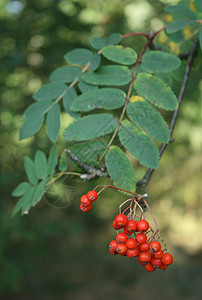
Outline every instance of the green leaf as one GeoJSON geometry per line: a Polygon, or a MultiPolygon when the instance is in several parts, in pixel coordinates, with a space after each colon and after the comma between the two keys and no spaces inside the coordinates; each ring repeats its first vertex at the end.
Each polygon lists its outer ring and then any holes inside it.
{"type": "Polygon", "coordinates": [[[60,128],[60,105],[57,103],[56,103],[47,114],[46,123],[47,134],[50,139],[54,144],[58,136],[60,128]]]}
{"type": "Polygon", "coordinates": [[[98,90],[98,87],[90,84],[88,84],[81,79],[80,80],[78,84],[78,86],[81,92],[84,93],[91,90],[98,90]]]}
{"type": "Polygon", "coordinates": [[[116,146],[111,146],[106,156],[105,161],[108,172],[115,185],[116,186],[120,188],[128,190],[134,192],[135,190],[136,185],[136,181],[135,172],[132,166],[130,161],[123,151],[118,147],[116,146]]]}
{"type": "Polygon", "coordinates": [[[70,107],[73,102],[77,96],[77,94],[74,88],[72,87],[70,88],[69,88],[63,98],[63,105],[65,110],[71,117],[76,118],[80,117],[80,113],[76,113],[71,110],[70,107]]]}
{"type": "Polygon", "coordinates": [[[32,199],[31,204],[27,209],[28,210],[29,210],[31,206],[35,206],[41,199],[45,193],[48,188],[46,185],[46,183],[47,183],[49,179],[47,177],[46,179],[42,181],[36,186],[32,199]]]}
{"type": "Polygon", "coordinates": [[[90,69],[93,71],[97,70],[100,65],[101,59],[101,57],[97,52],[93,57],[90,64],[90,69]]]}
{"type": "Polygon", "coordinates": [[[117,123],[117,119],[115,118],[110,114],[94,114],[86,116],[77,119],[65,129],[64,134],[64,138],[69,141],[81,141],[88,140],[101,136],[108,134],[112,132],[113,132],[116,127],[117,123]]]}
{"type": "Polygon", "coordinates": [[[34,193],[35,193],[36,187],[30,186],[26,191],[25,193],[19,200],[15,206],[13,211],[13,215],[14,215],[20,210],[22,210],[22,215],[29,210],[29,209],[32,205],[32,201],[34,193]]]}
{"type": "Polygon", "coordinates": [[[79,77],[81,73],[81,69],[79,67],[71,66],[63,66],[59,68],[58,68],[52,72],[49,78],[51,82],[65,83],[69,83],[75,80],[75,78],[79,77]]]}
{"type": "Polygon", "coordinates": [[[194,4],[193,2],[196,11],[198,14],[202,13],[202,4],[201,0],[194,0],[194,4]]]}
{"type": "Polygon", "coordinates": [[[110,46],[105,47],[102,51],[102,55],[108,59],[110,60],[121,64],[130,65],[135,63],[137,58],[137,53],[132,49],[128,47],[124,47],[119,45],[117,46],[110,45],[110,46]]]}
{"type": "Polygon", "coordinates": [[[173,22],[172,22],[166,30],[168,34],[171,33],[177,32],[178,31],[189,25],[191,25],[195,23],[195,20],[187,20],[179,19],[181,20],[177,20],[173,22]]]}
{"type": "Polygon", "coordinates": [[[173,70],[179,67],[181,62],[179,58],[173,54],[168,53],[160,51],[153,51],[146,53],[142,58],[142,65],[141,63],[142,68],[144,71],[153,73],[160,72],[168,72],[173,70]]]}
{"type": "Polygon", "coordinates": [[[34,165],[35,167],[35,171],[37,178],[42,179],[46,178],[48,175],[48,170],[47,159],[45,155],[42,151],[38,150],[37,151],[35,157],[34,165]]]}
{"type": "Polygon", "coordinates": [[[24,167],[28,178],[31,184],[36,185],[38,181],[35,170],[35,167],[33,162],[29,157],[25,156],[24,159],[24,167]]]}
{"type": "Polygon", "coordinates": [[[80,95],[74,100],[70,108],[74,111],[90,111],[94,109],[100,108],[107,109],[115,109],[120,107],[124,105],[126,94],[122,90],[115,88],[103,88],[95,91],[90,90],[90,91],[80,95]]]}
{"type": "Polygon", "coordinates": [[[13,191],[11,195],[14,197],[22,196],[27,190],[27,189],[31,187],[31,184],[27,182],[23,182],[19,184],[13,191]]]}
{"type": "Polygon", "coordinates": [[[43,123],[44,119],[44,115],[37,115],[37,117],[34,113],[33,115],[29,117],[26,119],[25,120],[20,129],[19,139],[21,140],[27,138],[28,138],[34,135],[39,130],[43,123]]]}
{"type": "MultiPolygon", "coordinates": [[[[172,72],[168,72],[170,73],[156,73],[155,76],[159,78],[167,85],[172,88],[173,81],[172,76],[172,72]]],[[[175,72],[174,70],[173,74],[175,72]]]]}
{"type": "Polygon", "coordinates": [[[80,65],[85,64],[91,61],[93,57],[93,53],[90,50],[82,48],[77,48],[67,53],[64,57],[67,62],[71,64],[73,64],[80,65]]]}
{"type": "Polygon", "coordinates": [[[57,149],[55,145],[54,144],[51,148],[49,155],[48,162],[48,171],[47,169],[48,175],[50,175],[54,174],[56,165],[57,165],[58,161],[58,154],[57,149]]]}
{"type": "Polygon", "coordinates": [[[171,88],[166,85],[161,79],[155,76],[148,74],[144,73],[139,73],[135,82],[135,87],[138,92],[139,95],[145,98],[155,105],[166,110],[173,110],[177,109],[178,104],[177,99],[171,88]]]}
{"type": "Polygon", "coordinates": [[[65,172],[67,169],[69,165],[69,160],[67,156],[65,151],[64,150],[60,158],[59,163],[59,169],[61,172],[65,172]]]}
{"type": "Polygon", "coordinates": [[[112,45],[117,44],[121,41],[122,37],[123,36],[119,33],[112,33],[108,38],[106,42],[107,45],[112,45]]]}
{"type": "Polygon", "coordinates": [[[157,148],[155,145],[147,135],[137,127],[132,125],[129,121],[123,121],[118,133],[119,134],[119,138],[123,146],[143,165],[149,168],[157,169],[159,165],[159,153],[157,148]]]}
{"type": "Polygon", "coordinates": [[[101,67],[95,72],[90,71],[82,75],[82,79],[88,83],[96,85],[109,85],[116,86],[125,85],[129,83],[131,81],[132,77],[130,71],[126,66],[113,65],[109,65],[107,66],[103,66],[101,67]]]}
{"type": "Polygon", "coordinates": [[[162,117],[155,107],[141,97],[137,96],[132,97],[134,100],[134,102],[128,104],[127,107],[127,113],[129,117],[134,124],[139,126],[150,136],[161,142],[168,143],[169,141],[170,136],[169,129],[167,124],[162,117]]]}
{"type": "Polygon", "coordinates": [[[99,50],[106,46],[106,42],[103,38],[99,37],[94,37],[96,38],[91,39],[90,44],[94,49],[99,50]]]}
{"type": "Polygon", "coordinates": [[[30,105],[25,111],[23,115],[24,118],[27,119],[30,117],[34,116],[35,118],[38,117],[42,116],[49,108],[52,104],[53,102],[51,100],[47,100],[47,101],[36,102],[30,105]]]}
{"type": "Polygon", "coordinates": [[[62,95],[65,91],[67,87],[67,86],[61,83],[51,83],[43,86],[34,93],[33,98],[38,101],[51,100],[53,100],[58,97],[62,95]]]}
{"type": "Polygon", "coordinates": [[[202,26],[200,26],[199,35],[199,41],[201,50],[202,52],[202,26]]]}
{"type": "Polygon", "coordinates": [[[187,6],[180,4],[173,6],[169,6],[165,7],[165,11],[169,12],[170,13],[179,18],[187,18],[194,19],[196,16],[194,12],[187,6]]]}

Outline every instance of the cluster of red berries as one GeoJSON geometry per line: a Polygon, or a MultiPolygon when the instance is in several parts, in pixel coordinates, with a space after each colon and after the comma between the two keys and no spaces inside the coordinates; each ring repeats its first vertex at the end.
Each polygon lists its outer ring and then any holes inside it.
{"type": "Polygon", "coordinates": [[[173,261],[173,256],[169,253],[165,253],[161,248],[161,244],[153,238],[148,238],[147,234],[152,231],[149,230],[150,226],[146,220],[141,220],[137,221],[133,220],[129,220],[126,215],[122,214],[118,214],[113,222],[113,228],[117,230],[123,229],[125,232],[119,232],[116,237],[116,240],[112,240],[109,245],[109,250],[112,255],[120,254],[122,256],[128,256],[129,258],[133,258],[138,257],[139,264],[143,265],[146,270],[152,272],[158,268],[164,271],[173,261]],[[130,236],[134,233],[134,237],[130,236]]]}
{"type": "Polygon", "coordinates": [[[80,207],[81,211],[86,212],[90,210],[91,208],[91,203],[96,200],[98,196],[96,191],[92,190],[94,191],[90,191],[86,194],[88,195],[83,195],[80,200],[80,207]]]}

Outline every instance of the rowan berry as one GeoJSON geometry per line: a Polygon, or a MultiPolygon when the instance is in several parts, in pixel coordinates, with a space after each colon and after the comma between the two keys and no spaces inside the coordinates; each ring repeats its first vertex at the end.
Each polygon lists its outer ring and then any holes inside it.
{"type": "Polygon", "coordinates": [[[156,268],[160,268],[162,264],[162,260],[157,258],[154,258],[152,257],[150,262],[153,267],[156,268]]]}
{"type": "Polygon", "coordinates": [[[80,209],[84,212],[86,212],[90,210],[91,209],[91,205],[83,206],[82,202],[80,205],[80,209]]]}
{"type": "Polygon", "coordinates": [[[139,257],[138,255],[138,259],[141,263],[142,261],[142,264],[146,264],[151,261],[151,257],[152,258],[150,253],[148,252],[140,252],[139,257]]]}
{"type": "Polygon", "coordinates": [[[80,200],[80,201],[83,206],[86,206],[91,205],[91,201],[88,199],[87,195],[83,195],[80,200]]]}
{"type": "Polygon", "coordinates": [[[138,246],[137,242],[134,238],[130,238],[126,241],[126,245],[129,249],[133,249],[137,247],[138,246]]]}
{"type": "Polygon", "coordinates": [[[137,223],[137,227],[138,231],[142,232],[146,232],[149,228],[149,223],[145,220],[141,220],[137,223]]]}
{"type": "Polygon", "coordinates": [[[117,234],[116,239],[118,242],[119,243],[126,243],[126,242],[128,238],[126,234],[122,232],[121,232],[117,234]]]}
{"type": "Polygon", "coordinates": [[[91,201],[95,201],[96,200],[98,196],[96,191],[92,190],[94,191],[89,191],[87,194],[88,199],[91,201]]]}
{"type": "Polygon", "coordinates": [[[110,249],[115,252],[116,252],[116,248],[118,244],[119,243],[115,240],[112,240],[109,245],[109,249],[110,249]]]}
{"type": "Polygon", "coordinates": [[[162,250],[160,250],[158,251],[153,253],[153,257],[156,258],[162,258],[164,254],[162,250]]]}
{"type": "Polygon", "coordinates": [[[152,241],[150,244],[150,249],[154,254],[154,252],[158,252],[161,248],[161,244],[157,241],[152,241]]]}
{"type": "Polygon", "coordinates": [[[144,266],[144,267],[146,271],[151,272],[152,272],[156,270],[151,264],[152,263],[149,263],[144,266]]]}
{"type": "Polygon", "coordinates": [[[164,270],[169,266],[165,264],[162,264],[159,268],[159,269],[164,270]]]}
{"type": "Polygon", "coordinates": [[[121,229],[122,228],[118,225],[116,225],[115,219],[113,222],[113,228],[117,230],[121,229]]]}
{"type": "Polygon", "coordinates": [[[128,249],[126,253],[126,255],[130,258],[134,258],[138,256],[140,252],[139,248],[137,247],[133,249],[128,249]]]}
{"type": "Polygon", "coordinates": [[[122,228],[126,226],[128,222],[128,219],[126,215],[122,214],[118,214],[115,219],[115,224],[121,227],[122,228]]]}
{"type": "Polygon", "coordinates": [[[122,243],[121,243],[119,244],[118,244],[116,248],[116,252],[117,252],[121,254],[125,254],[127,251],[128,250],[126,245],[122,243]]]}
{"type": "Polygon", "coordinates": [[[171,254],[169,253],[165,253],[162,258],[162,263],[166,265],[169,265],[173,263],[173,258],[171,254]]]}
{"type": "Polygon", "coordinates": [[[118,253],[117,252],[112,250],[112,249],[109,248],[109,252],[113,255],[117,255],[118,253]]]}
{"type": "Polygon", "coordinates": [[[141,251],[145,252],[149,251],[150,247],[150,246],[149,242],[145,242],[145,243],[139,245],[140,252],[141,251]]]}
{"type": "Polygon", "coordinates": [[[147,237],[146,234],[142,233],[138,233],[136,237],[136,239],[139,244],[143,244],[144,243],[147,241],[147,237]]]}
{"type": "Polygon", "coordinates": [[[136,222],[133,220],[128,220],[128,222],[124,229],[125,233],[126,233],[127,230],[128,234],[132,234],[134,231],[135,233],[135,231],[137,227],[136,222]]]}

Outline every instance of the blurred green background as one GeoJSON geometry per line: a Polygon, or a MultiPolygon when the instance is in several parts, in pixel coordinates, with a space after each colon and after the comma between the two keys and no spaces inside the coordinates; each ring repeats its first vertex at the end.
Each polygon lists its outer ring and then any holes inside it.
{"type": "MultiPolygon", "coordinates": [[[[201,62],[198,57],[195,62],[174,134],[174,141],[167,149],[161,161],[159,170],[155,172],[148,186],[149,203],[161,230],[162,235],[174,257],[174,264],[165,272],[147,273],[136,261],[121,257],[112,257],[108,251],[108,242],[116,236],[112,226],[112,221],[117,212],[118,206],[125,197],[114,191],[106,191],[89,214],[81,214],[79,208],[79,197],[66,209],[54,208],[43,201],[26,216],[11,216],[16,200],[9,195],[17,184],[26,178],[23,167],[23,156],[27,155],[33,158],[37,148],[48,153],[51,145],[42,127],[37,136],[20,142],[18,138],[23,112],[33,101],[31,96],[36,89],[48,81],[48,76],[54,69],[64,64],[63,54],[76,47],[88,47],[90,39],[95,36],[107,37],[111,32],[119,32],[123,34],[133,31],[157,30],[163,26],[166,15],[162,8],[169,4],[174,4],[178,1],[166,0],[134,0],[112,0],[108,1],[98,0],[50,0],[18,1],[0,0],[0,60],[1,108],[0,112],[1,126],[0,148],[1,166],[0,252],[0,299],[7,299],[113,299],[201,299],[202,289],[202,244],[201,183],[200,172],[202,163],[201,146],[201,89],[199,73],[201,62]]],[[[129,45],[139,52],[145,41],[143,37],[132,37],[124,40],[125,45],[129,45]]],[[[98,179],[85,185],[85,191],[104,181],[98,179]]],[[[61,151],[63,147],[62,130],[57,145],[61,151]]],[[[77,183],[79,190],[83,189],[81,183],[77,183]]],[[[179,91],[179,84],[174,88],[179,91]]],[[[64,124],[69,121],[64,118],[64,124]]],[[[172,42],[171,49],[175,46],[172,42]]]]}

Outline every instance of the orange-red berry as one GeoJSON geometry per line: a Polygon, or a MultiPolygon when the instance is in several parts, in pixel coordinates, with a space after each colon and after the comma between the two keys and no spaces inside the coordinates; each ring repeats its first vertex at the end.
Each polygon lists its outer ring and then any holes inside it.
{"type": "Polygon", "coordinates": [[[164,254],[162,250],[160,250],[158,251],[153,253],[153,257],[156,258],[162,258],[164,254]]]}
{"type": "Polygon", "coordinates": [[[116,248],[116,252],[120,253],[121,254],[125,254],[127,251],[128,250],[126,245],[122,243],[119,243],[116,248]]]}
{"type": "Polygon", "coordinates": [[[154,252],[158,252],[161,248],[161,244],[157,241],[152,241],[150,244],[150,249],[154,254],[154,252]]]}
{"type": "Polygon", "coordinates": [[[144,266],[144,267],[146,271],[150,272],[154,272],[156,269],[150,264],[152,263],[149,263],[144,266]]]}
{"type": "Polygon", "coordinates": [[[136,222],[133,220],[128,220],[128,222],[124,229],[125,234],[127,230],[128,233],[126,234],[132,234],[134,231],[135,233],[135,231],[137,227],[136,222]]]}
{"type": "Polygon", "coordinates": [[[145,220],[140,220],[137,225],[137,227],[138,231],[142,232],[146,232],[149,228],[149,223],[145,220]]]}
{"type": "Polygon", "coordinates": [[[91,209],[91,205],[83,206],[81,203],[80,205],[80,209],[84,212],[86,212],[90,210],[91,209]]]}
{"type": "Polygon", "coordinates": [[[133,249],[137,247],[138,246],[137,242],[134,238],[130,238],[126,241],[126,245],[129,249],[133,249]]]}
{"type": "Polygon", "coordinates": [[[113,222],[113,228],[117,230],[121,229],[121,227],[116,224],[115,219],[113,222]]]}
{"type": "Polygon", "coordinates": [[[142,261],[142,264],[146,264],[151,261],[151,257],[152,258],[150,253],[148,252],[140,252],[139,257],[138,255],[138,259],[141,263],[142,261]]]}
{"type": "Polygon", "coordinates": [[[118,244],[119,243],[115,240],[112,240],[109,245],[109,249],[110,249],[115,252],[116,252],[116,248],[118,244]]]}
{"type": "Polygon", "coordinates": [[[162,264],[162,260],[157,258],[154,258],[152,257],[150,262],[153,267],[156,268],[160,268],[162,264]]]}
{"type": "Polygon", "coordinates": [[[120,227],[122,228],[126,226],[128,222],[128,219],[126,215],[122,214],[118,214],[115,219],[115,224],[120,227]]]}
{"type": "Polygon", "coordinates": [[[166,265],[169,265],[173,263],[173,258],[171,254],[169,253],[165,253],[162,258],[162,263],[166,265]]]}
{"type": "Polygon", "coordinates": [[[91,201],[88,199],[87,195],[83,195],[80,200],[80,201],[83,206],[86,206],[91,205],[91,201]]]}
{"type": "Polygon", "coordinates": [[[164,270],[169,266],[165,264],[162,264],[159,268],[159,269],[164,270]]]}
{"type": "Polygon", "coordinates": [[[98,197],[97,192],[93,190],[94,191],[89,191],[87,194],[88,199],[91,201],[95,201],[98,197]]]}
{"type": "Polygon", "coordinates": [[[150,247],[150,246],[149,242],[145,242],[145,243],[139,245],[140,252],[141,251],[145,252],[149,251],[150,247]]]}
{"type": "Polygon", "coordinates": [[[144,243],[147,241],[147,237],[146,234],[142,233],[138,233],[136,237],[136,239],[139,244],[143,244],[144,243]]]}
{"type": "Polygon", "coordinates": [[[121,232],[117,234],[116,239],[118,242],[119,243],[126,243],[126,242],[128,238],[126,234],[122,232],[121,232]]]}
{"type": "Polygon", "coordinates": [[[140,252],[141,251],[137,248],[139,247],[137,247],[133,249],[128,249],[126,253],[126,255],[130,258],[134,258],[138,256],[140,252]]]}

